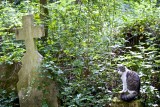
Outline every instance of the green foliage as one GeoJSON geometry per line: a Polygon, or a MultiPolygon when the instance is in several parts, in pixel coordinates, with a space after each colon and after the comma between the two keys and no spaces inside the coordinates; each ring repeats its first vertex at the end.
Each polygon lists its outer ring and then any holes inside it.
{"type": "Polygon", "coordinates": [[[0,20],[1,20],[0,25],[1,26],[0,29],[0,63],[6,63],[13,64],[11,63],[20,61],[22,54],[24,51],[24,49],[22,49],[22,45],[17,42],[16,41],[15,39],[14,28],[20,26],[21,24],[19,17],[23,15],[16,13],[16,11],[10,4],[6,2],[7,3],[1,4],[0,15],[1,13],[0,20]]]}
{"type": "Polygon", "coordinates": [[[9,93],[5,90],[4,89],[0,89],[1,96],[0,97],[0,106],[3,107],[13,107],[14,103],[14,102],[17,98],[17,95],[14,91],[9,93]]]}
{"type": "Polygon", "coordinates": [[[99,75],[94,76],[90,75],[93,77],[81,79],[77,79],[77,80],[71,83],[67,83],[66,86],[68,87],[63,87],[64,92],[62,92],[60,96],[64,107],[67,106],[93,106],[97,107],[101,106],[105,106],[108,101],[109,103],[111,99],[110,98],[112,95],[106,91],[105,85],[105,81],[103,81],[99,79],[99,75]],[[96,81],[99,80],[99,82],[96,81]]]}
{"type": "MultiPolygon", "coordinates": [[[[75,0],[60,0],[54,3],[50,3],[46,6],[49,10],[49,14],[48,19],[44,19],[49,28],[49,34],[44,41],[40,39],[37,42],[39,52],[44,56],[44,61],[42,67],[43,71],[48,73],[43,76],[57,82],[59,90],[59,94],[60,106],[65,107],[67,106],[72,107],[82,106],[83,107],[88,107],[92,106],[97,107],[102,107],[111,103],[112,99],[121,88],[121,80],[115,72],[117,63],[122,63],[131,69],[136,71],[140,74],[142,86],[141,85],[142,100],[146,106],[154,106],[160,104],[159,97],[160,97],[160,93],[157,88],[160,86],[158,82],[157,76],[160,76],[159,68],[160,64],[160,50],[159,44],[160,40],[159,35],[160,34],[159,9],[155,7],[156,2],[153,0],[152,2],[142,1],[144,2],[126,1],[120,0],[117,3],[115,0],[111,1],[100,0],[93,1],[81,0],[81,3],[76,3],[75,0]]],[[[20,20],[22,15],[28,12],[35,14],[36,23],[43,23],[38,19],[40,19],[38,14],[40,13],[38,8],[39,4],[34,2],[23,2],[19,5],[13,8],[10,4],[4,5],[3,3],[0,12],[1,14],[0,19],[0,41],[1,39],[0,48],[0,63],[12,63],[20,60],[24,52],[25,52],[23,42],[16,42],[14,33],[7,33],[12,28],[21,26],[21,22],[20,20]]],[[[44,99],[43,107],[47,107],[48,106],[44,99]]]]}
{"type": "Polygon", "coordinates": [[[135,19],[131,22],[124,25],[127,26],[123,28],[122,33],[121,35],[125,38],[128,39],[125,44],[122,48],[124,49],[123,54],[114,59],[117,62],[122,63],[132,69],[138,71],[141,77],[141,85],[142,83],[141,89],[141,93],[143,101],[141,102],[145,103],[145,106],[156,106],[160,104],[160,100],[156,100],[160,98],[159,96],[160,94],[158,90],[159,90],[159,80],[157,80],[155,84],[153,81],[155,81],[153,79],[159,78],[160,73],[159,70],[159,59],[160,49],[159,44],[160,40],[159,37],[160,29],[159,31],[160,26],[159,19],[159,10],[152,10],[156,12],[153,14],[149,14],[151,10],[149,12],[148,8],[147,10],[145,9],[146,12],[140,15],[141,18],[137,17],[137,19],[135,19]]]}

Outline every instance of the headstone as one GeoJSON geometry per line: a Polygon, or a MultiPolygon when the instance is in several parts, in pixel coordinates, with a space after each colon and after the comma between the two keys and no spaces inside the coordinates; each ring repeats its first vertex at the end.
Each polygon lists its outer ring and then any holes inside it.
{"type": "MultiPolygon", "coordinates": [[[[33,24],[33,17],[32,15],[22,16],[22,26],[23,28],[16,31],[16,39],[19,40],[23,40],[25,41],[26,51],[22,59],[22,67],[19,72],[18,74],[19,80],[17,84],[18,93],[20,104],[21,107],[41,107],[44,99],[44,95],[42,91],[43,90],[38,90],[38,86],[41,85],[41,79],[39,76],[40,72],[40,67],[42,60],[43,57],[38,53],[35,43],[34,38],[39,38],[43,36],[44,36],[44,29],[43,27],[35,26],[33,24]]],[[[51,84],[52,85],[48,86],[52,88],[47,90],[51,93],[53,92],[53,94],[48,97],[49,98],[49,102],[51,102],[51,96],[52,98],[54,93],[54,89],[53,89],[55,85],[51,84]]],[[[58,107],[57,103],[54,107],[58,107]]],[[[54,102],[53,100],[52,102],[54,102]]]]}
{"type": "Polygon", "coordinates": [[[19,106],[18,97],[17,88],[18,76],[17,74],[21,67],[21,64],[17,62],[12,63],[14,64],[4,64],[6,63],[0,64],[0,89],[3,90],[1,89],[5,90],[5,94],[4,92],[0,97],[1,101],[0,99],[0,107],[4,107],[8,105],[8,106],[11,105],[18,107],[19,106]],[[10,93],[14,93],[14,95],[12,96],[12,101],[8,102],[5,101],[8,101],[8,99],[11,99],[11,98],[8,98],[8,95],[12,94],[10,93]],[[3,97],[6,96],[5,98],[3,97]]]}

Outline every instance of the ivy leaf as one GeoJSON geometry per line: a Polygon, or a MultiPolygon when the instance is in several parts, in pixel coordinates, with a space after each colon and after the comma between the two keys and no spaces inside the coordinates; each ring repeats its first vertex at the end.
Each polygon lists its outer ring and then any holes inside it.
{"type": "Polygon", "coordinates": [[[137,55],[133,57],[141,59],[144,58],[140,55],[137,55]]]}

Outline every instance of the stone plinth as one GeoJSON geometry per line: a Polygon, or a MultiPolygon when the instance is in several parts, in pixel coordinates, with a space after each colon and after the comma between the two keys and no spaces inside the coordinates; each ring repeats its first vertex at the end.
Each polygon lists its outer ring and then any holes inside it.
{"type": "Polygon", "coordinates": [[[141,101],[140,100],[136,100],[129,102],[127,102],[120,100],[116,97],[112,100],[111,107],[143,107],[141,101]]]}

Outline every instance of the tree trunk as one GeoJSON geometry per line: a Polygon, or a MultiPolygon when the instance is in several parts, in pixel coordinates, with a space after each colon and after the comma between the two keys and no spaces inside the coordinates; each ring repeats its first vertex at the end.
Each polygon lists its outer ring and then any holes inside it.
{"type": "Polygon", "coordinates": [[[47,4],[47,0],[40,0],[40,10],[41,14],[40,12],[40,18],[44,25],[45,31],[45,37],[43,37],[43,41],[45,41],[48,36],[48,25],[47,20],[49,16],[49,12],[47,8],[43,6],[46,6],[47,4]]]}
{"type": "Polygon", "coordinates": [[[156,7],[159,7],[160,5],[160,0],[157,0],[156,7]]]}

